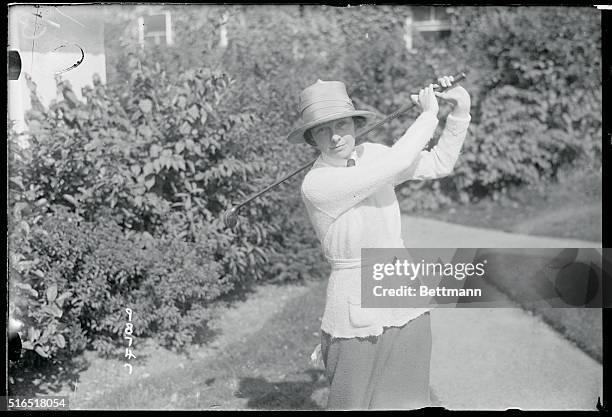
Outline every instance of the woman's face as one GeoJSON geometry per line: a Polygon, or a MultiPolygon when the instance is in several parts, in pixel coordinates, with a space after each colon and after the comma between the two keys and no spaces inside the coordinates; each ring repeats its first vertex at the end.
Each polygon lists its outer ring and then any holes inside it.
{"type": "Polygon", "coordinates": [[[352,116],[328,122],[311,129],[310,133],[316,145],[320,152],[330,157],[348,159],[355,148],[355,126],[352,116]]]}

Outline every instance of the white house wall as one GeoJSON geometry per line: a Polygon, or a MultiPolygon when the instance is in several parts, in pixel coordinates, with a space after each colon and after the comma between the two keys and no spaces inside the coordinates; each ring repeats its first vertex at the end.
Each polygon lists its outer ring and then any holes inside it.
{"type": "Polygon", "coordinates": [[[81,64],[75,68],[59,74],[62,80],[68,80],[77,98],[82,99],[81,89],[85,86],[91,86],[93,75],[98,74],[102,82],[106,83],[106,63],[104,49],[104,24],[100,7],[95,5],[73,6],[41,6],[20,5],[9,7],[9,50],[17,50],[20,54],[22,63],[21,74],[18,80],[8,81],[8,105],[9,117],[15,121],[15,128],[19,133],[27,129],[24,120],[25,113],[30,107],[30,91],[27,84],[25,74],[29,74],[36,85],[37,95],[46,107],[53,99],[63,99],[56,86],[56,73],[70,67],[82,57],[77,45],[82,48],[85,56],[81,64]]]}

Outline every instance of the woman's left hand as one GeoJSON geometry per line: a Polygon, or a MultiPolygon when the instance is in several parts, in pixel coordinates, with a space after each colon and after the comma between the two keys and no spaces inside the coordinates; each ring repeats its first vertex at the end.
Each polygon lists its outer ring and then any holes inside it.
{"type": "Polygon", "coordinates": [[[446,76],[438,78],[438,84],[433,86],[450,87],[445,92],[435,92],[436,96],[444,100],[450,101],[454,104],[453,115],[459,117],[465,117],[469,116],[471,102],[469,94],[463,87],[459,85],[453,86],[453,76],[446,76]]]}

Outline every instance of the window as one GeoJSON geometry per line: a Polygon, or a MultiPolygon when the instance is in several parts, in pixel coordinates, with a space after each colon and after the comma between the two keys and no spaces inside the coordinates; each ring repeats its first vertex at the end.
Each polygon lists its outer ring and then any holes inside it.
{"type": "Polygon", "coordinates": [[[413,28],[420,32],[431,31],[445,31],[450,30],[450,23],[448,14],[445,7],[423,6],[412,7],[413,19],[413,28]]]}
{"type": "Polygon", "coordinates": [[[434,7],[424,6],[414,6],[411,8],[413,16],[413,20],[418,22],[430,20],[431,14],[432,9],[434,9],[434,7]]]}
{"type": "Polygon", "coordinates": [[[157,45],[159,45],[163,42],[167,45],[173,45],[171,19],[170,11],[163,12],[144,16],[138,18],[139,42],[143,46],[148,42],[153,42],[157,45]]]}
{"type": "Polygon", "coordinates": [[[411,14],[407,18],[405,24],[405,35],[404,37],[408,50],[413,51],[412,40],[412,31],[416,30],[424,37],[429,40],[433,40],[443,38],[450,34],[450,20],[447,12],[446,7],[424,6],[411,6],[411,14]]]}

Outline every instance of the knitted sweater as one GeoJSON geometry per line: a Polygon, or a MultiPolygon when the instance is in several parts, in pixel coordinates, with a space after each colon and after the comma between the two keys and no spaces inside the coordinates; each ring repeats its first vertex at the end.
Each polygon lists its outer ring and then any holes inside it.
{"type": "Polygon", "coordinates": [[[434,132],[439,119],[431,113],[425,112],[420,115],[401,138],[391,147],[373,143],[365,143],[355,147],[356,166],[346,168],[346,160],[332,158],[321,154],[305,177],[301,187],[302,197],[312,224],[321,243],[324,254],[332,267],[327,289],[326,304],[320,328],[333,337],[342,338],[375,336],[382,333],[385,326],[401,326],[431,309],[429,308],[361,308],[360,259],[362,248],[403,248],[399,205],[395,195],[394,186],[410,179],[434,179],[450,174],[456,162],[467,131],[470,118],[462,119],[449,115],[443,132],[437,144],[429,151],[422,151],[434,132]]]}

